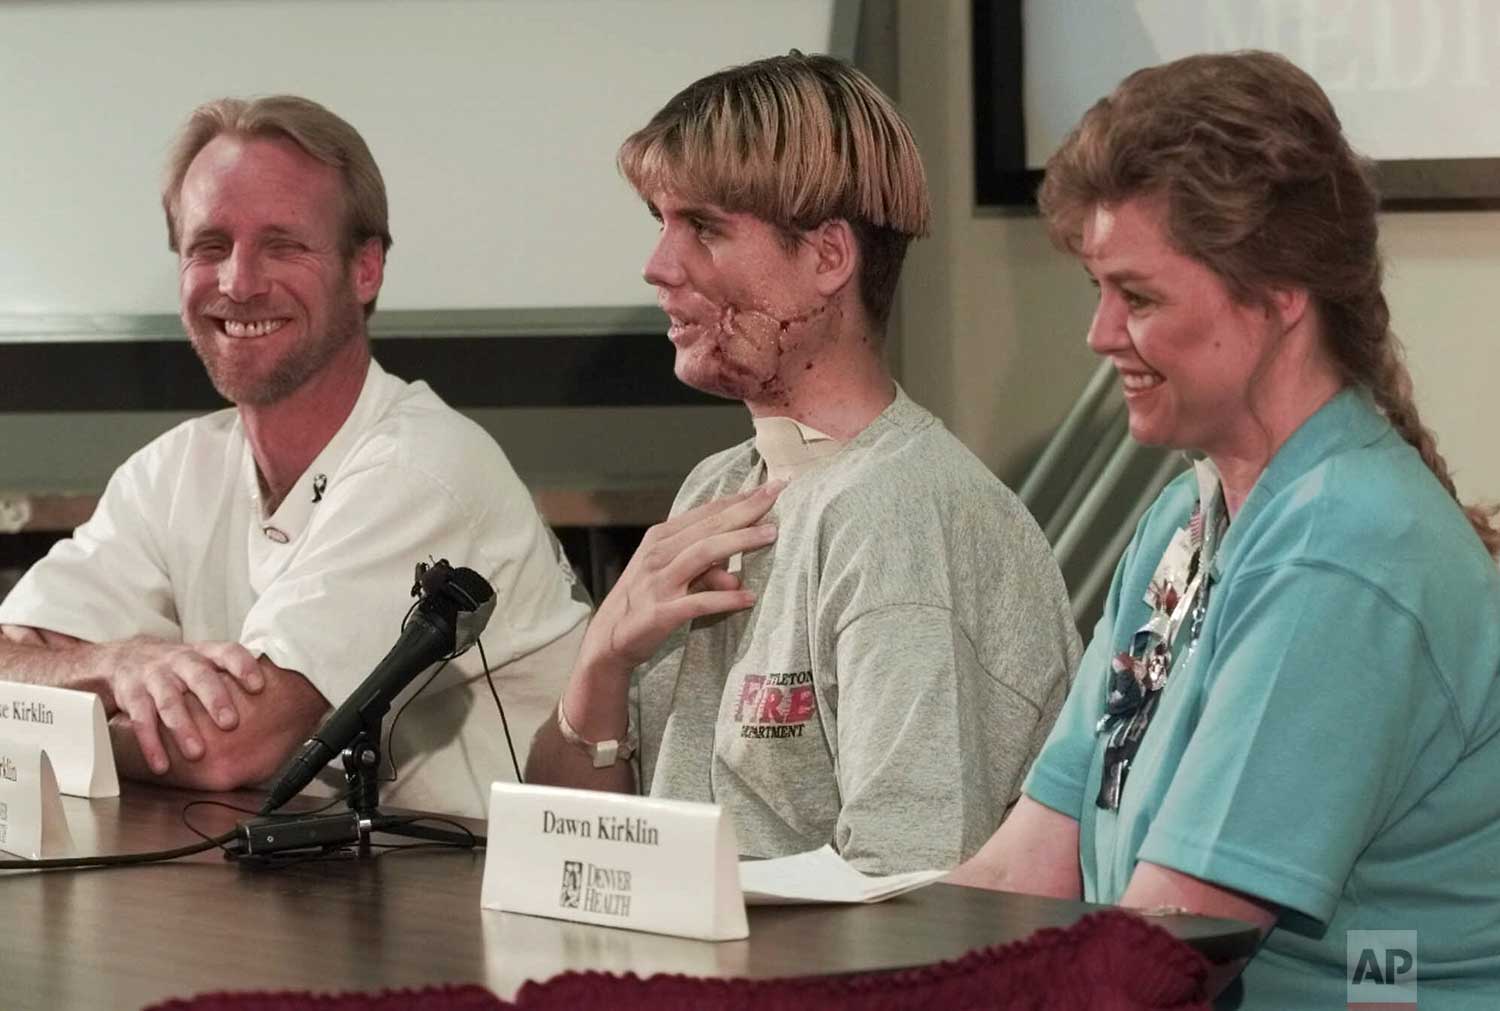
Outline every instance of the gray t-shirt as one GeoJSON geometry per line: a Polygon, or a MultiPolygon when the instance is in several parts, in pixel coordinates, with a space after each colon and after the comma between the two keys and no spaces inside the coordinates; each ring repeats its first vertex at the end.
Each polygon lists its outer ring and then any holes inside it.
{"type": "MultiPolygon", "coordinates": [[[[758,597],[750,611],[700,620],[677,632],[634,674],[631,715],[640,735],[639,772],[643,791],[657,797],[719,802],[731,814],[743,853],[776,857],[833,844],[852,865],[870,874],[953,866],[976,851],[997,827],[1057,715],[1080,650],[1062,579],[1045,539],[1024,506],[929,413],[898,390],[894,403],[837,454],[812,466],[784,491],[770,514],[780,533],[773,547],[744,556],[742,580],[758,597]]],[[[750,441],[701,462],[686,481],[672,510],[674,514],[763,481],[765,464],[750,441]]]]}

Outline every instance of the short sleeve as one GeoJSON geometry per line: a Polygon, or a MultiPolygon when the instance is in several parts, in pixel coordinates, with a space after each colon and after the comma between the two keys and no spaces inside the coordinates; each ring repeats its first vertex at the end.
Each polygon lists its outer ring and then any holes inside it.
{"type": "Polygon", "coordinates": [[[156,475],[154,447],[148,446],[135,454],[113,474],[92,516],[68,539],[58,542],[46,557],[34,564],[0,605],[0,623],[43,628],[93,642],[114,641],[141,635],[175,640],[180,634],[172,587],[154,523],[162,498],[150,488],[156,475]]]}
{"type": "Polygon", "coordinates": [[[1433,744],[1458,750],[1462,741],[1417,621],[1376,586],[1348,572],[1327,565],[1290,563],[1239,575],[1209,607],[1219,606],[1227,618],[1217,633],[1204,709],[1138,857],[1327,921],[1355,861],[1386,818],[1418,751],[1433,744]]]}

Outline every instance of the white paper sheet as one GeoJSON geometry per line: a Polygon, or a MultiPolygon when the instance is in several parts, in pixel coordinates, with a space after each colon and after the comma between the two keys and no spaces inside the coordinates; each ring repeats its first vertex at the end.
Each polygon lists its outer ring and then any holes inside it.
{"type": "Polygon", "coordinates": [[[828,845],[818,850],[781,858],[741,862],[739,866],[741,886],[746,904],[855,903],[875,903],[923,886],[944,876],[948,872],[941,870],[914,871],[885,876],[867,876],[851,867],[828,845]]]}

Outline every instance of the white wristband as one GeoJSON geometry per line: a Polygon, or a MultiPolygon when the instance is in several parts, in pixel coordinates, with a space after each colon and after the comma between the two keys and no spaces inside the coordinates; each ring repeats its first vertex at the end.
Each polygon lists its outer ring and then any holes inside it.
{"type": "Polygon", "coordinates": [[[636,742],[633,734],[628,732],[625,740],[609,739],[597,742],[591,742],[581,737],[568,721],[564,713],[561,698],[557,706],[556,719],[558,729],[565,742],[585,752],[591,759],[594,768],[599,769],[611,767],[619,761],[629,761],[636,749],[636,742]]]}

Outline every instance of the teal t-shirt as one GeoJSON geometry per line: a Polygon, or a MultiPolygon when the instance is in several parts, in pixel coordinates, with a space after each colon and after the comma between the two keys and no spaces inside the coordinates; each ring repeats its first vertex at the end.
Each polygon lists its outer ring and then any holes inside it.
{"type": "Polygon", "coordinates": [[[1221,1007],[1285,1009],[1345,1007],[1348,930],[1417,931],[1417,1006],[1428,1009],[1500,1008],[1500,572],[1459,509],[1410,448],[1361,394],[1346,389],[1311,417],[1277,453],[1228,528],[1210,569],[1211,590],[1197,643],[1174,648],[1171,672],[1128,775],[1118,812],[1097,807],[1105,738],[1099,731],[1113,658],[1151,615],[1146,589],[1172,536],[1189,521],[1199,493],[1191,473],[1170,485],[1146,514],[1117,570],[1106,606],[1068,701],[1023,789],[1038,803],[1078,819],[1085,900],[1118,903],[1138,861],[1148,861],[1276,904],[1282,915],[1221,1007]]]}

